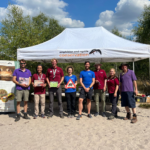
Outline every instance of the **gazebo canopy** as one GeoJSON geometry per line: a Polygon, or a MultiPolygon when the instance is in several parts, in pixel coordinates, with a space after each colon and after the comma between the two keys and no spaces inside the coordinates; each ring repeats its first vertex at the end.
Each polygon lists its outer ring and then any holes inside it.
{"type": "Polygon", "coordinates": [[[17,58],[18,60],[23,59],[30,61],[49,61],[53,58],[54,58],[58,59],[60,63],[73,62],[77,62],[79,63],[88,60],[92,62],[129,62],[141,60],[150,57],[150,45],[143,44],[127,40],[123,38],[117,36],[108,31],[102,27],[94,27],[92,28],[67,28],[61,33],[57,36],[52,39],[41,44],[25,48],[21,48],[17,50],[17,58]]]}

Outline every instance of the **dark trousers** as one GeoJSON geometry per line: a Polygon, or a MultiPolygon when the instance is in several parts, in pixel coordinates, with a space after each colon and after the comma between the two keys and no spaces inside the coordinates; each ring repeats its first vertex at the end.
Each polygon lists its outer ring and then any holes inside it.
{"type": "Polygon", "coordinates": [[[60,111],[59,110],[60,115],[63,114],[63,108],[62,101],[62,97],[61,92],[62,94],[62,88],[60,87],[58,88],[49,88],[49,97],[50,101],[49,108],[50,114],[53,114],[53,109],[54,97],[54,93],[56,93],[57,98],[60,111]]]}
{"type": "Polygon", "coordinates": [[[67,108],[68,114],[75,114],[76,108],[76,92],[71,92],[73,93],[65,93],[65,95],[67,103],[67,108]]]}
{"type": "Polygon", "coordinates": [[[109,94],[109,98],[111,103],[112,103],[112,113],[113,115],[117,115],[117,104],[119,96],[118,97],[119,92],[118,94],[117,92],[117,97],[114,97],[114,93],[110,93],[112,94],[109,94]]]}

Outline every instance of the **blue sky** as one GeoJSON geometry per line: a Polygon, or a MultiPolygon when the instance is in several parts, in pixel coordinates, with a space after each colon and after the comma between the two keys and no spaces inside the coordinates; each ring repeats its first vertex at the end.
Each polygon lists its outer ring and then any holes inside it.
{"type": "Polygon", "coordinates": [[[41,12],[45,13],[45,14],[58,20],[60,24],[66,27],[75,27],[75,28],[103,26],[104,27],[108,30],[112,30],[116,26],[122,34],[126,36],[132,35],[131,31],[136,24],[137,26],[137,21],[141,14],[145,5],[150,5],[150,1],[148,0],[37,0],[1,0],[0,3],[0,21],[6,17],[8,4],[11,3],[16,5],[23,9],[24,15],[30,14],[28,15],[34,16],[41,12]]]}
{"type": "Polygon", "coordinates": [[[118,1],[119,0],[72,0],[74,1],[68,0],[64,0],[65,2],[69,4],[67,8],[66,6],[66,11],[68,11],[70,15],[73,19],[77,19],[81,20],[85,23],[85,27],[94,27],[95,25],[95,20],[97,20],[100,13],[101,12],[102,12],[108,9],[109,10],[114,10],[115,7],[118,1]]]}

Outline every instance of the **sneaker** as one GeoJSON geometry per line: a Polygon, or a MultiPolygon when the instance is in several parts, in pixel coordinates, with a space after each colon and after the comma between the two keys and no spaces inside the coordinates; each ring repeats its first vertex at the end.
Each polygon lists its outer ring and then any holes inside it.
{"type": "Polygon", "coordinates": [[[118,116],[119,115],[115,114],[115,118],[118,118],[118,116]]]}
{"type": "Polygon", "coordinates": [[[45,115],[43,114],[40,115],[42,116],[40,117],[45,118],[45,115]]]}
{"type": "Polygon", "coordinates": [[[98,111],[97,113],[94,114],[95,117],[99,115],[98,111]]]}
{"type": "Polygon", "coordinates": [[[136,123],[137,121],[137,116],[133,115],[133,117],[131,121],[131,123],[136,123]]]}
{"type": "Polygon", "coordinates": [[[75,114],[71,114],[71,117],[74,118],[75,116],[75,114]]]}
{"type": "Polygon", "coordinates": [[[126,118],[125,116],[124,120],[131,120],[131,113],[129,113],[131,112],[127,113],[126,118]]]}
{"type": "Polygon", "coordinates": [[[116,117],[112,114],[107,118],[110,120],[114,119],[116,117]]]}
{"type": "Polygon", "coordinates": [[[106,117],[105,112],[102,112],[102,117],[106,117]]]}
{"type": "Polygon", "coordinates": [[[68,114],[68,118],[72,118],[72,115],[70,114],[68,114]]]}
{"type": "Polygon", "coordinates": [[[82,119],[82,115],[79,114],[76,119],[76,120],[80,120],[81,117],[82,119]]]}
{"type": "Polygon", "coordinates": [[[48,119],[53,117],[53,114],[49,114],[47,118],[48,119]]]}
{"type": "Polygon", "coordinates": [[[90,114],[88,114],[88,118],[92,118],[92,115],[90,114]]]}
{"type": "Polygon", "coordinates": [[[34,115],[34,119],[37,119],[38,116],[36,115],[34,115]]]}
{"type": "Polygon", "coordinates": [[[60,118],[62,118],[63,120],[64,116],[63,114],[62,114],[60,114],[60,118]]]}
{"type": "Polygon", "coordinates": [[[30,119],[27,115],[27,113],[24,113],[24,117],[22,118],[26,119],[30,119]]]}
{"type": "Polygon", "coordinates": [[[17,116],[15,120],[15,122],[19,121],[20,119],[20,114],[17,114],[17,116]]]}

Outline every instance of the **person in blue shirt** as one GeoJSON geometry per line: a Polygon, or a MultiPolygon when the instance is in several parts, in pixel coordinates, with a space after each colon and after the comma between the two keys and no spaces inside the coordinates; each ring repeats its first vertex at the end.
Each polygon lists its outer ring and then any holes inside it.
{"type": "Polygon", "coordinates": [[[68,68],[67,66],[67,71],[68,75],[67,76],[66,75],[64,79],[65,87],[65,95],[67,103],[68,118],[70,118],[74,117],[76,109],[75,110],[76,106],[75,104],[76,102],[76,93],[77,77],[71,73],[73,73],[73,68],[74,67],[70,66],[68,68]],[[71,81],[74,83],[75,87],[71,88],[69,88],[69,86],[71,87],[72,85],[71,81]],[[67,85],[68,83],[68,87],[67,85]]]}
{"type": "Polygon", "coordinates": [[[81,119],[79,118],[83,118],[82,117],[81,113],[82,115],[83,104],[82,104],[84,99],[87,99],[87,103],[88,117],[91,118],[92,118],[91,113],[90,115],[91,106],[91,102],[93,91],[93,86],[95,83],[95,73],[89,69],[90,67],[90,63],[91,62],[87,61],[85,63],[85,70],[80,72],[80,83],[82,87],[81,92],[80,90],[79,103],[79,114],[76,119],[79,120],[81,119]]]}

